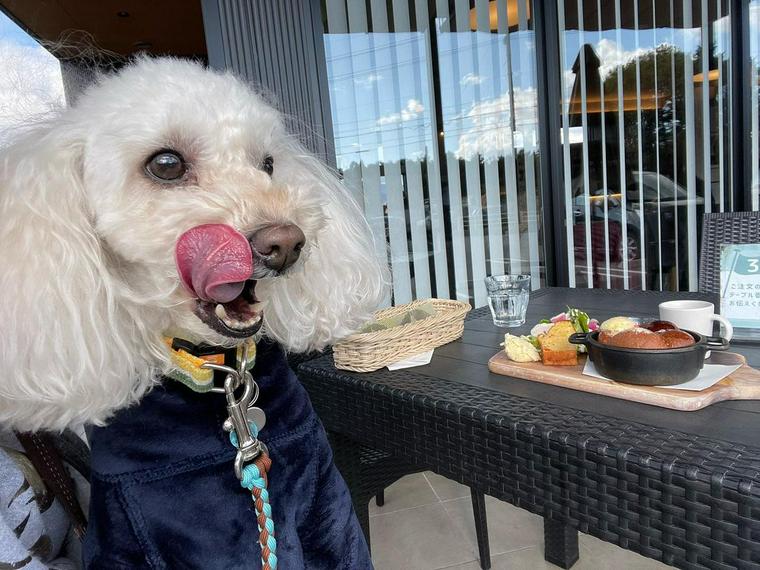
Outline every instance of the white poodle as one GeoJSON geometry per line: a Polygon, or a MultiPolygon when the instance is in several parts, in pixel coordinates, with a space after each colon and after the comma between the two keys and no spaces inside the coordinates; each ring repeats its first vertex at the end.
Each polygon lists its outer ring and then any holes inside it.
{"type": "Polygon", "coordinates": [[[137,402],[171,366],[165,336],[229,347],[256,333],[265,335],[293,351],[319,349],[357,328],[380,303],[387,279],[361,212],[331,171],[308,153],[284,129],[280,115],[248,87],[228,74],[213,72],[191,62],[168,59],[143,59],[91,87],[74,106],[1,151],[0,176],[0,326],[0,423],[19,430],[56,429],[83,423],[102,425],[117,410],[137,402]],[[210,223],[212,237],[190,235],[186,240],[208,256],[218,240],[251,240],[254,268],[243,285],[174,256],[178,240],[187,230],[210,223]]]}
{"type": "MultiPolygon", "coordinates": [[[[259,521],[261,549],[253,538],[257,523],[251,501],[232,469],[236,451],[222,429],[228,411],[224,396],[171,380],[185,358],[211,346],[235,361],[235,346],[259,342],[253,374],[261,391],[257,403],[267,416],[265,426],[258,415],[259,438],[268,446],[268,488],[281,568],[371,569],[369,554],[346,487],[333,464],[326,436],[302,387],[287,366],[281,346],[294,352],[318,349],[351,332],[368,319],[386,293],[387,273],[360,210],[334,175],[285,132],[280,114],[241,81],[190,62],[170,59],[140,59],[117,74],[103,77],[55,120],[35,128],[1,153],[0,172],[0,370],[0,425],[18,430],[58,429],[89,423],[92,460],[90,520],[82,554],[86,568],[209,568],[276,567],[270,524],[259,521]]],[[[252,482],[258,517],[267,513],[252,482]]],[[[196,361],[189,374],[204,370],[196,361]]]]}

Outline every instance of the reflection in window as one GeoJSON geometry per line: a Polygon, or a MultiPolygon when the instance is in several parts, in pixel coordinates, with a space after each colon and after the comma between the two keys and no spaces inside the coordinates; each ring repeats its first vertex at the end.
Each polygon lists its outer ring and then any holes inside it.
{"type": "Polygon", "coordinates": [[[453,297],[485,305],[484,276],[508,272],[532,274],[534,289],[545,279],[541,243],[534,36],[530,5],[528,0],[436,2],[436,12],[428,11],[433,2],[404,0],[359,2],[327,0],[324,5],[326,24],[325,45],[337,160],[346,182],[365,211],[379,244],[388,249],[393,276],[393,302],[397,304],[426,296],[453,297]]]}
{"type": "Polygon", "coordinates": [[[563,0],[559,4],[565,211],[568,222],[566,230],[571,286],[649,289],[697,289],[699,235],[703,212],[731,210],[730,145],[729,13],[727,0],[659,2],[645,0],[604,2],[597,0],[563,0]]]}
{"type": "Polygon", "coordinates": [[[64,105],[64,92],[60,65],[57,59],[0,11],[0,100],[0,147],[17,134],[17,130],[27,124],[36,117],[54,110],[64,105]]]}

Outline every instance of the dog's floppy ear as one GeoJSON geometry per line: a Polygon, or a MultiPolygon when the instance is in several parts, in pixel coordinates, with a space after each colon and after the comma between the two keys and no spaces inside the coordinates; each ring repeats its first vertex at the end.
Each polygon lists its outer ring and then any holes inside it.
{"type": "Polygon", "coordinates": [[[125,313],[115,281],[108,271],[101,243],[94,229],[82,178],[83,141],[73,128],[60,122],[29,133],[14,145],[0,151],[0,257],[2,268],[0,280],[0,424],[22,430],[57,429],[84,422],[102,423],[113,409],[133,401],[151,382],[144,345],[137,341],[141,333],[125,313]]]}
{"type": "Polygon", "coordinates": [[[377,253],[385,247],[377,247],[370,229],[360,209],[336,175],[317,159],[297,146],[291,153],[299,163],[298,171],[308,173],[309,179],[307,183],[309,191],[318,193],[327,221],[310,248],[302,271],[295,272],[271,289],[272,298],[264,310],[265,327],[267,334],[280,342],[289,350],[297,352],[322,349],[329,344],[355,331],[369,319],[387,294],[389,279],[387,263],[377,253]]]}

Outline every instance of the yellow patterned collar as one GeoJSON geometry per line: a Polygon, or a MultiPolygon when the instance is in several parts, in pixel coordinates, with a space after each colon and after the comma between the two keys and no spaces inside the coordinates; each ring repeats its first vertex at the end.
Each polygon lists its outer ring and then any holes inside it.
{"type": "Polygon", "coordinates": [[[194,391],[203,393],[208,392],[214,387],[214,370],[202,368],[203,364],[208,362],[231,365],[235,368],[242,357],[243,346],[248,345],[248,361],[246,369],[251,370],[255,364],[256,346],[255,341],[249,340],[233,349],[227,349],[220,347],[209,347],[203,350],[200,355],[192,354],[190,347],[194,345],[180,339],[165,337],[165,341],[170,352],[172,367],[164,376],[182,383],[194,391]],[[232,350],[236,351],[236,363],[225,362],[232,350]]]}

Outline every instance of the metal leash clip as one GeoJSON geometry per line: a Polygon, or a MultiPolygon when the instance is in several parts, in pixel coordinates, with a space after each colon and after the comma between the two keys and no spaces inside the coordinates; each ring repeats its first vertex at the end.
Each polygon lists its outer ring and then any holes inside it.
{"type": "MultiPolygon", "coordinates": [[[[247,347],[243,351],[243,355],[238,371],[228,366],[211,363],[205,363],[201,367],[222,371],[227,373],[224,383],[224,392],[226,396],[228,416],[223,425],[223,429],[228,432],[235,431],[238,442],[238,451],[234,463],[234,470],[238,479],[242,480],[242,469],[245,464],[256,459],[267,447],[252,433],[247,415],[248,408],[252,406],[258,398],[259,389],[250,372],[246,371],[248,354],[247,347]],[[240,397],[236,397],[235,391],[242,386],[244,391],[240,397]]],[[[215,388],[213,391],[221,392],[223,390],[215,388]]]]}

